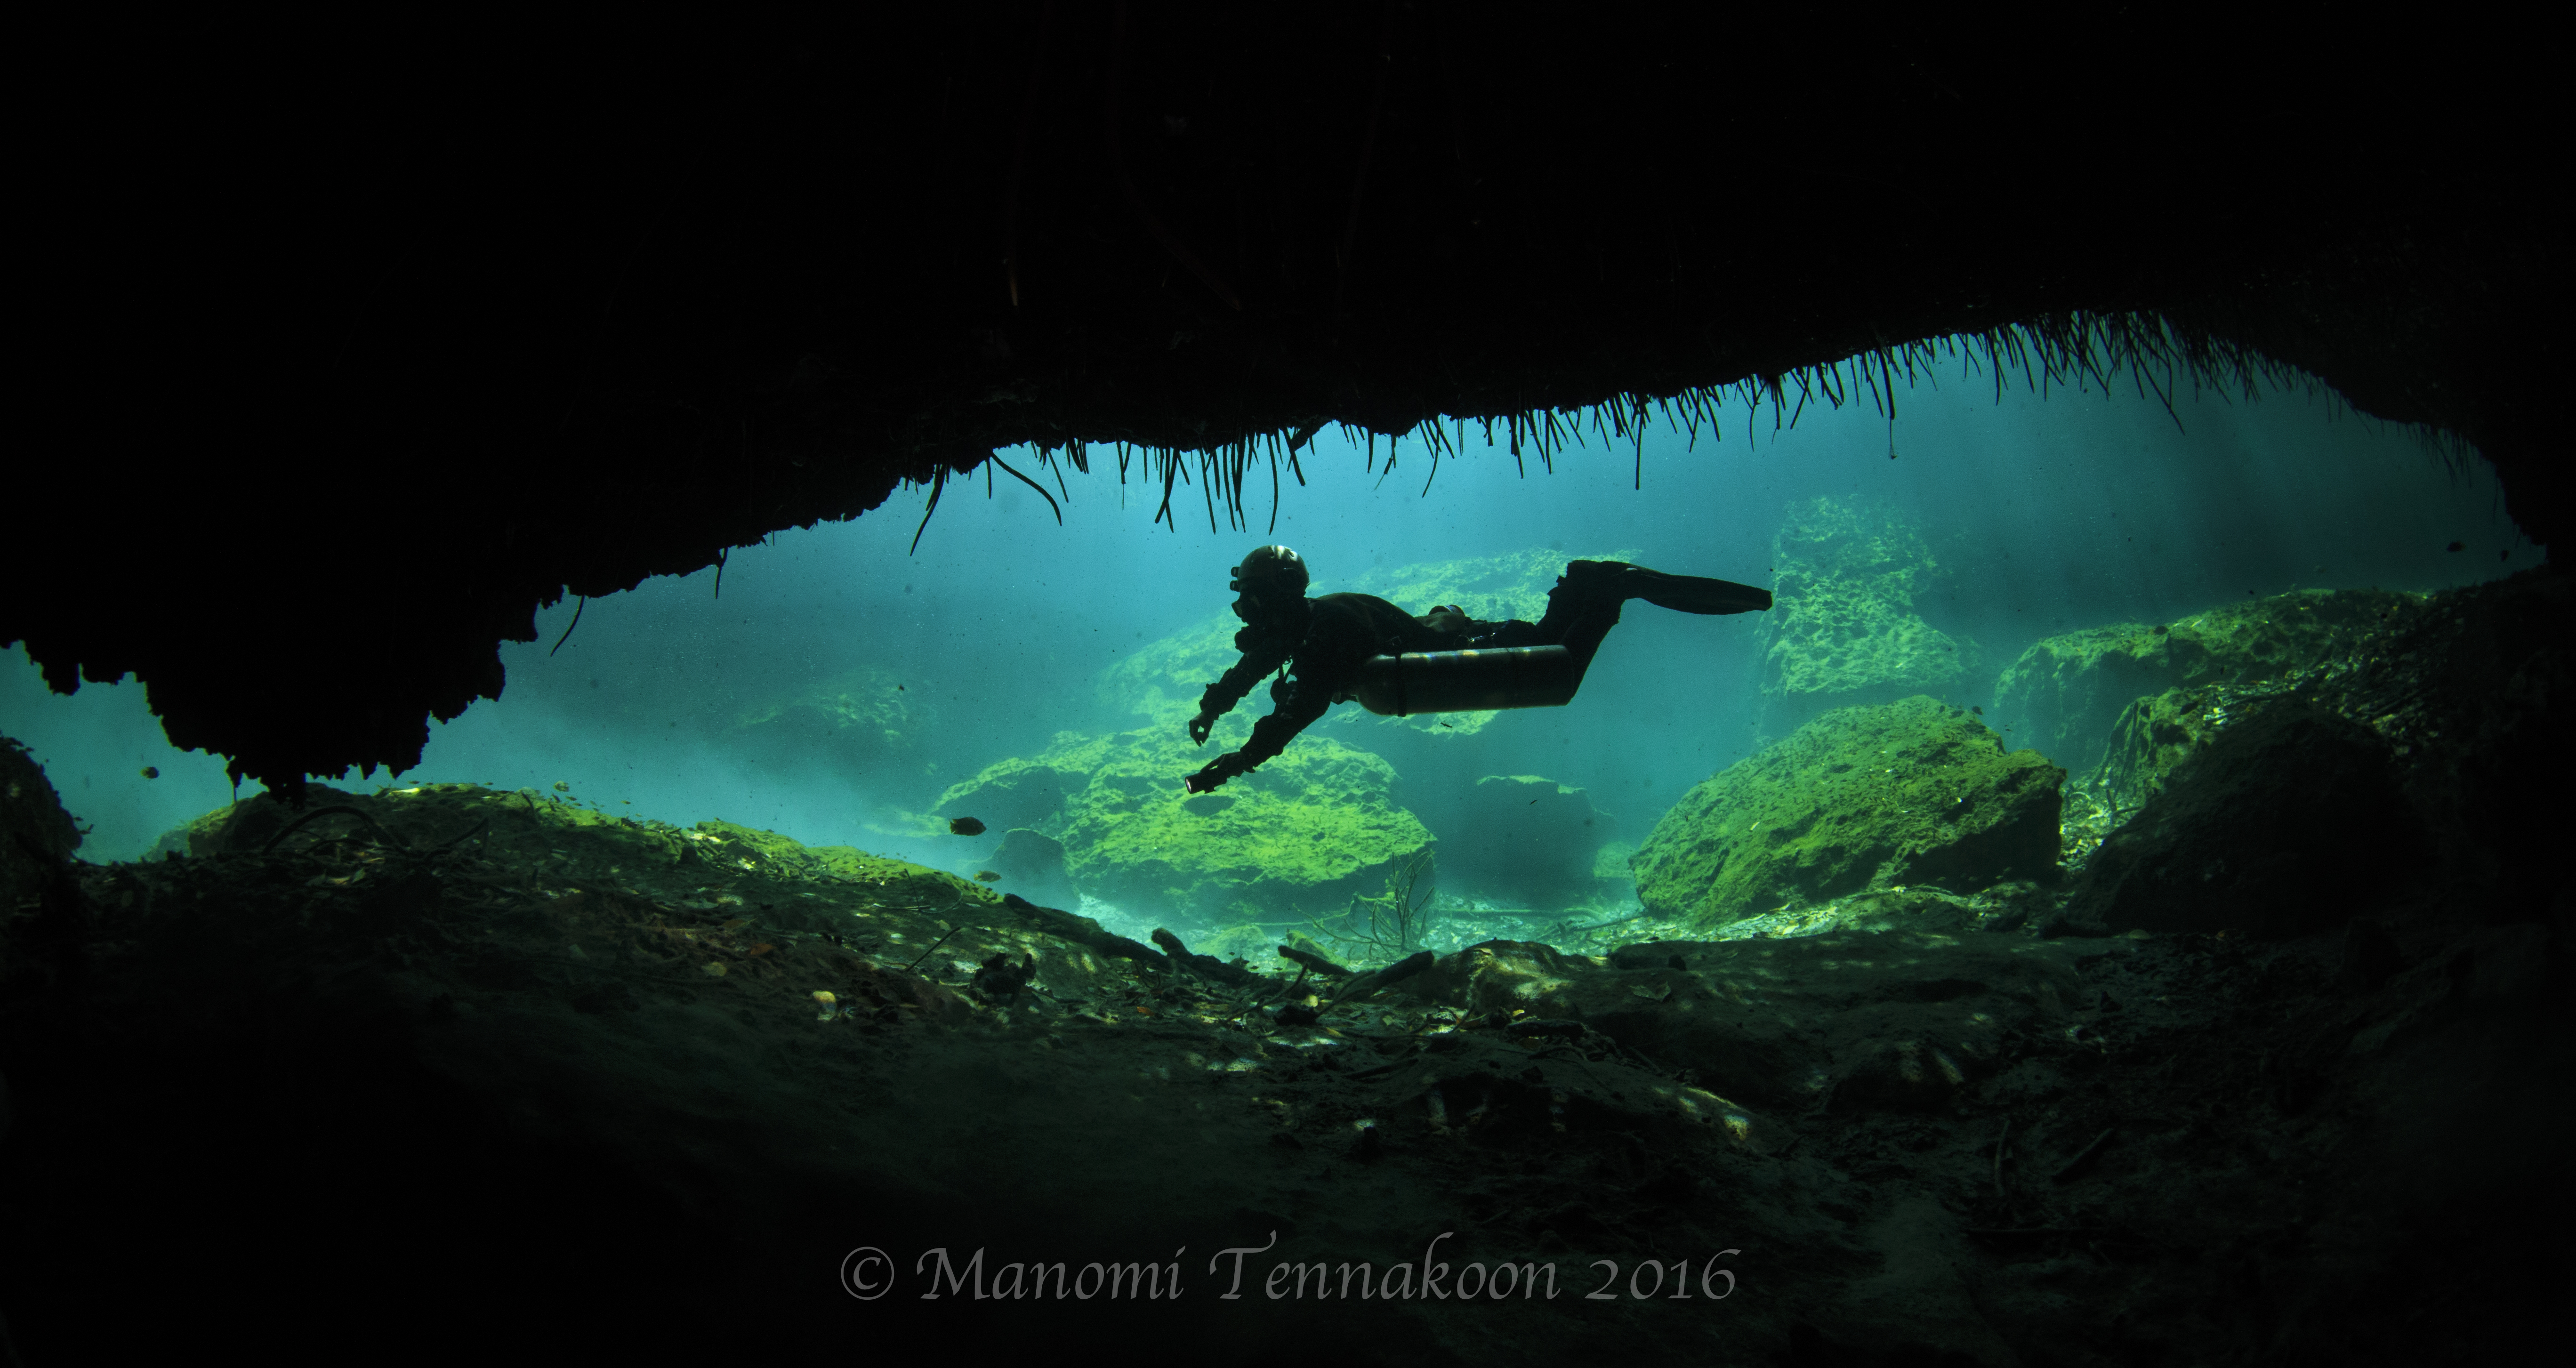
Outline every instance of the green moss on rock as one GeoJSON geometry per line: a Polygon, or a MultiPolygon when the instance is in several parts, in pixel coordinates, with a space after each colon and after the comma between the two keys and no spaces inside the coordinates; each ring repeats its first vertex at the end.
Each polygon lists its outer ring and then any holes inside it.
{"type": "Polygon", "coordinates": [[[2055,877],[2064,772],[2031,750],[2007,753],[1999,737],[1971,715],[1924,696],[1884,705],[1837,709],[1695,787],[1658,824],[1630,863],[1647,911],[1709,926],[1772,910],[1785,902],[1818,902],[1872,887],[1933,882],[1964,892],[2009,879],[2055,877]]]}
{"type": "Polygon", "coordinates": [[[1432,844],[1430,832],[1411,814],[1391,801],[1394,770],[1382,759],[1323,737],[1302,736],[1286,753],[1210,795],[1187,795],[1180,780],[1205,762],[1206,753],[1173,730],[1149,728],[1121,735],[1090,783],[1067,801],[1064,837],[1070,873],[1083,892],[1136,909],[1191,910],[1249,920],[1276,921],[1340,913],[1356,893],[1377,891],[1392,865],[1432,844]]]}
{"type": "Polygon", "coordinates": [[[999,761],[944,791],[933,810],[941,819],[972,816],[994,831],[1022,827],[1061,839],[1067,799],[1086,788],[1117,746],[1116,737],[1067,731],[1056,733],[1047,749],[1034,757],[1014,757],[999,761]]]}
{"type": "Polygon", "coordinates": [[[1775,607],[1767,617],[1763,689],[1779,722],[1794,722],[1827,707],[1890,699],[1915,693],[1949,691],[1966,671],[1959,642],[1925,622],[1914,610],[1918,595],[1928,592],[1940,568],[1910,524],[1893,512],[1820,498],[1795,509],[1774,540],[1775,607]]]}
{"type": "MultiPolygon", "coordinates": [[[[2131,702],[2172,690],[2214,685],[2244,686],[2289,678],[2352,651],[2366,635],[2419,606],[2427,596],[2378,590],[2304,590],[2214,609],[2168,624],[2119,623],[2045,638],[2028,648],[1998,679],[1995,692],[1996,718],[2014,729],[2018,738],[2079,774],[2089,775],[2100,765],[2131,702]]],[[[2169,711],[2168,728],[2189,709],[2179,701],[2169,711]]]]}

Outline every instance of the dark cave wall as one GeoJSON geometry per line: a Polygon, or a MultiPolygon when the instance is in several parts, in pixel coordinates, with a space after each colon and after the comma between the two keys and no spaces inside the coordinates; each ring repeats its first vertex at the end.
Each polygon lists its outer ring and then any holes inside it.
{"type": "Polygon", "coordinates": [[[1030,3],[928,8],[859,33],[296,29],[185,25],[64,38],[38,144],[49,245],[35,386],[51,397],[50,487],[20,504],[0,640],[24,640],[55,682],[141,674],[176,744],[220,749],[265,781],[416,758],[426,723],[501,689],[496,642],[528,638],[535,605],[695,569],[773,530],[873,510],[898,483],[969,470],[1007,443],[1121,442],[1194,451],[1333,419],[1396,432],[1433,415],[1490,416],[1732,385],[1952,334],[2142,312],[2171,321],[2185,362],[2297,364],[2379,416],[2440,428],[2497,460],[2524,529],[2550,541],[2567,505],[2541,421],[2553,392],[2540,330],[2566,292],[2517,137],[2543,95],[2533,45],[2466,26],[2373,33],[2235,13],[2222,28],[2167,14],[2065,16],[2008,44],[1983,27],[1747,21],[1733,14],[1444,4],[1210,11],[1175,5],[1030,3]],[[381,550],[324,560],[306,548],[356,533],[381,550]]]}

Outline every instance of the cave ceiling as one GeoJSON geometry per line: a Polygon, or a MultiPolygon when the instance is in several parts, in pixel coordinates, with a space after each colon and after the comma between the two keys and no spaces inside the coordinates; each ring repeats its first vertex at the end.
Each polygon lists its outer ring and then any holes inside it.
{"type": "Polygon", "coordinates": [[[2224,26],[2157,9],[2064,11],[2037,30],[1992,20],[1462,3],[1227,5],[1038,3],[919,6],[832,34],[624,26],[551,33],[446,22],[328,31],[185,22],[63,42],[26,136],[41,238],[28,392],[49,436],[21,447],[0,640],[22,640],[56,687],[138,674],[175,745],[213,749],[268,784],[417,758],[428,724],[502,688],[498,642],[529,639],[538,606],[701,568],[775,530],[874,510],[898,487],[973,472],[996,448],[1035,443],[1068,480],[1128,452],[1264,468],[1325,421],[1386,433],[1563,411],[1632,415],[1641,402],[1780,391],[1791,401],[1829,365],[1847,388],[1952,336],[1988,337],[2061,371],[2139,362],[2142,382],[2243,381],[2248,368],[2297,367],[2369,412],[2483,451],[2526,532],[2552,542],[2568,505],[2546,417],[2557,382],[2543,325],[2566,292],[2540,45],[2454,21],[2433,32],[2232,9],[2224,26]]]}

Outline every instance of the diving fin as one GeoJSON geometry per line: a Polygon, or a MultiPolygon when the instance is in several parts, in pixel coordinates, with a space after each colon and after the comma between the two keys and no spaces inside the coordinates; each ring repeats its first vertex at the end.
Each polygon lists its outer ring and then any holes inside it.
{"type": "Polygon", "coordinates": [[[1774,604],[1770,590],[1719,579],[1668,574],[1625,563],[1576,561],[1568,565],[1565,587],[1588,593],[1610,593],[1624,599],[1636,598],[1666,609],[1702,615],[1718,615],[1769,610],[1774,604]]]}

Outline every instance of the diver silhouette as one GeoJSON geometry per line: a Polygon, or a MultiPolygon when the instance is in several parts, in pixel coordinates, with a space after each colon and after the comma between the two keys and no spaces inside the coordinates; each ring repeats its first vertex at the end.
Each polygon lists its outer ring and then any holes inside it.
{"type": "Polygon", "coordinates": [[[1233,610],[1246,625],[1233,638],[1242,659],[1206,688],[1188,730],[1193,741],[1204,746],[1215,723],[1273,671],[1281,671],[1271,690],[1274,706],[1240,749],[1220,756],[1183,781],[1188,792],[1205,793],[1277,756],[1295,736],[1338,702],[1357,699],[1373,711],[1398,715],[1455,709],[1554,705],[1568,701],[1627,599],[1705,616],[1767,610],[1773,605],[1770,591],[1719,579],[1670,575],[1619,562],[1572,561],[1551,592],[1541,621],[1478,622],[1450,604],[1416,617],[1383,598],[1351,592],[1305,597],[1310,580],[1305,560],[1285,545],[1256,547],[1232,572],[1233,610]]]}

